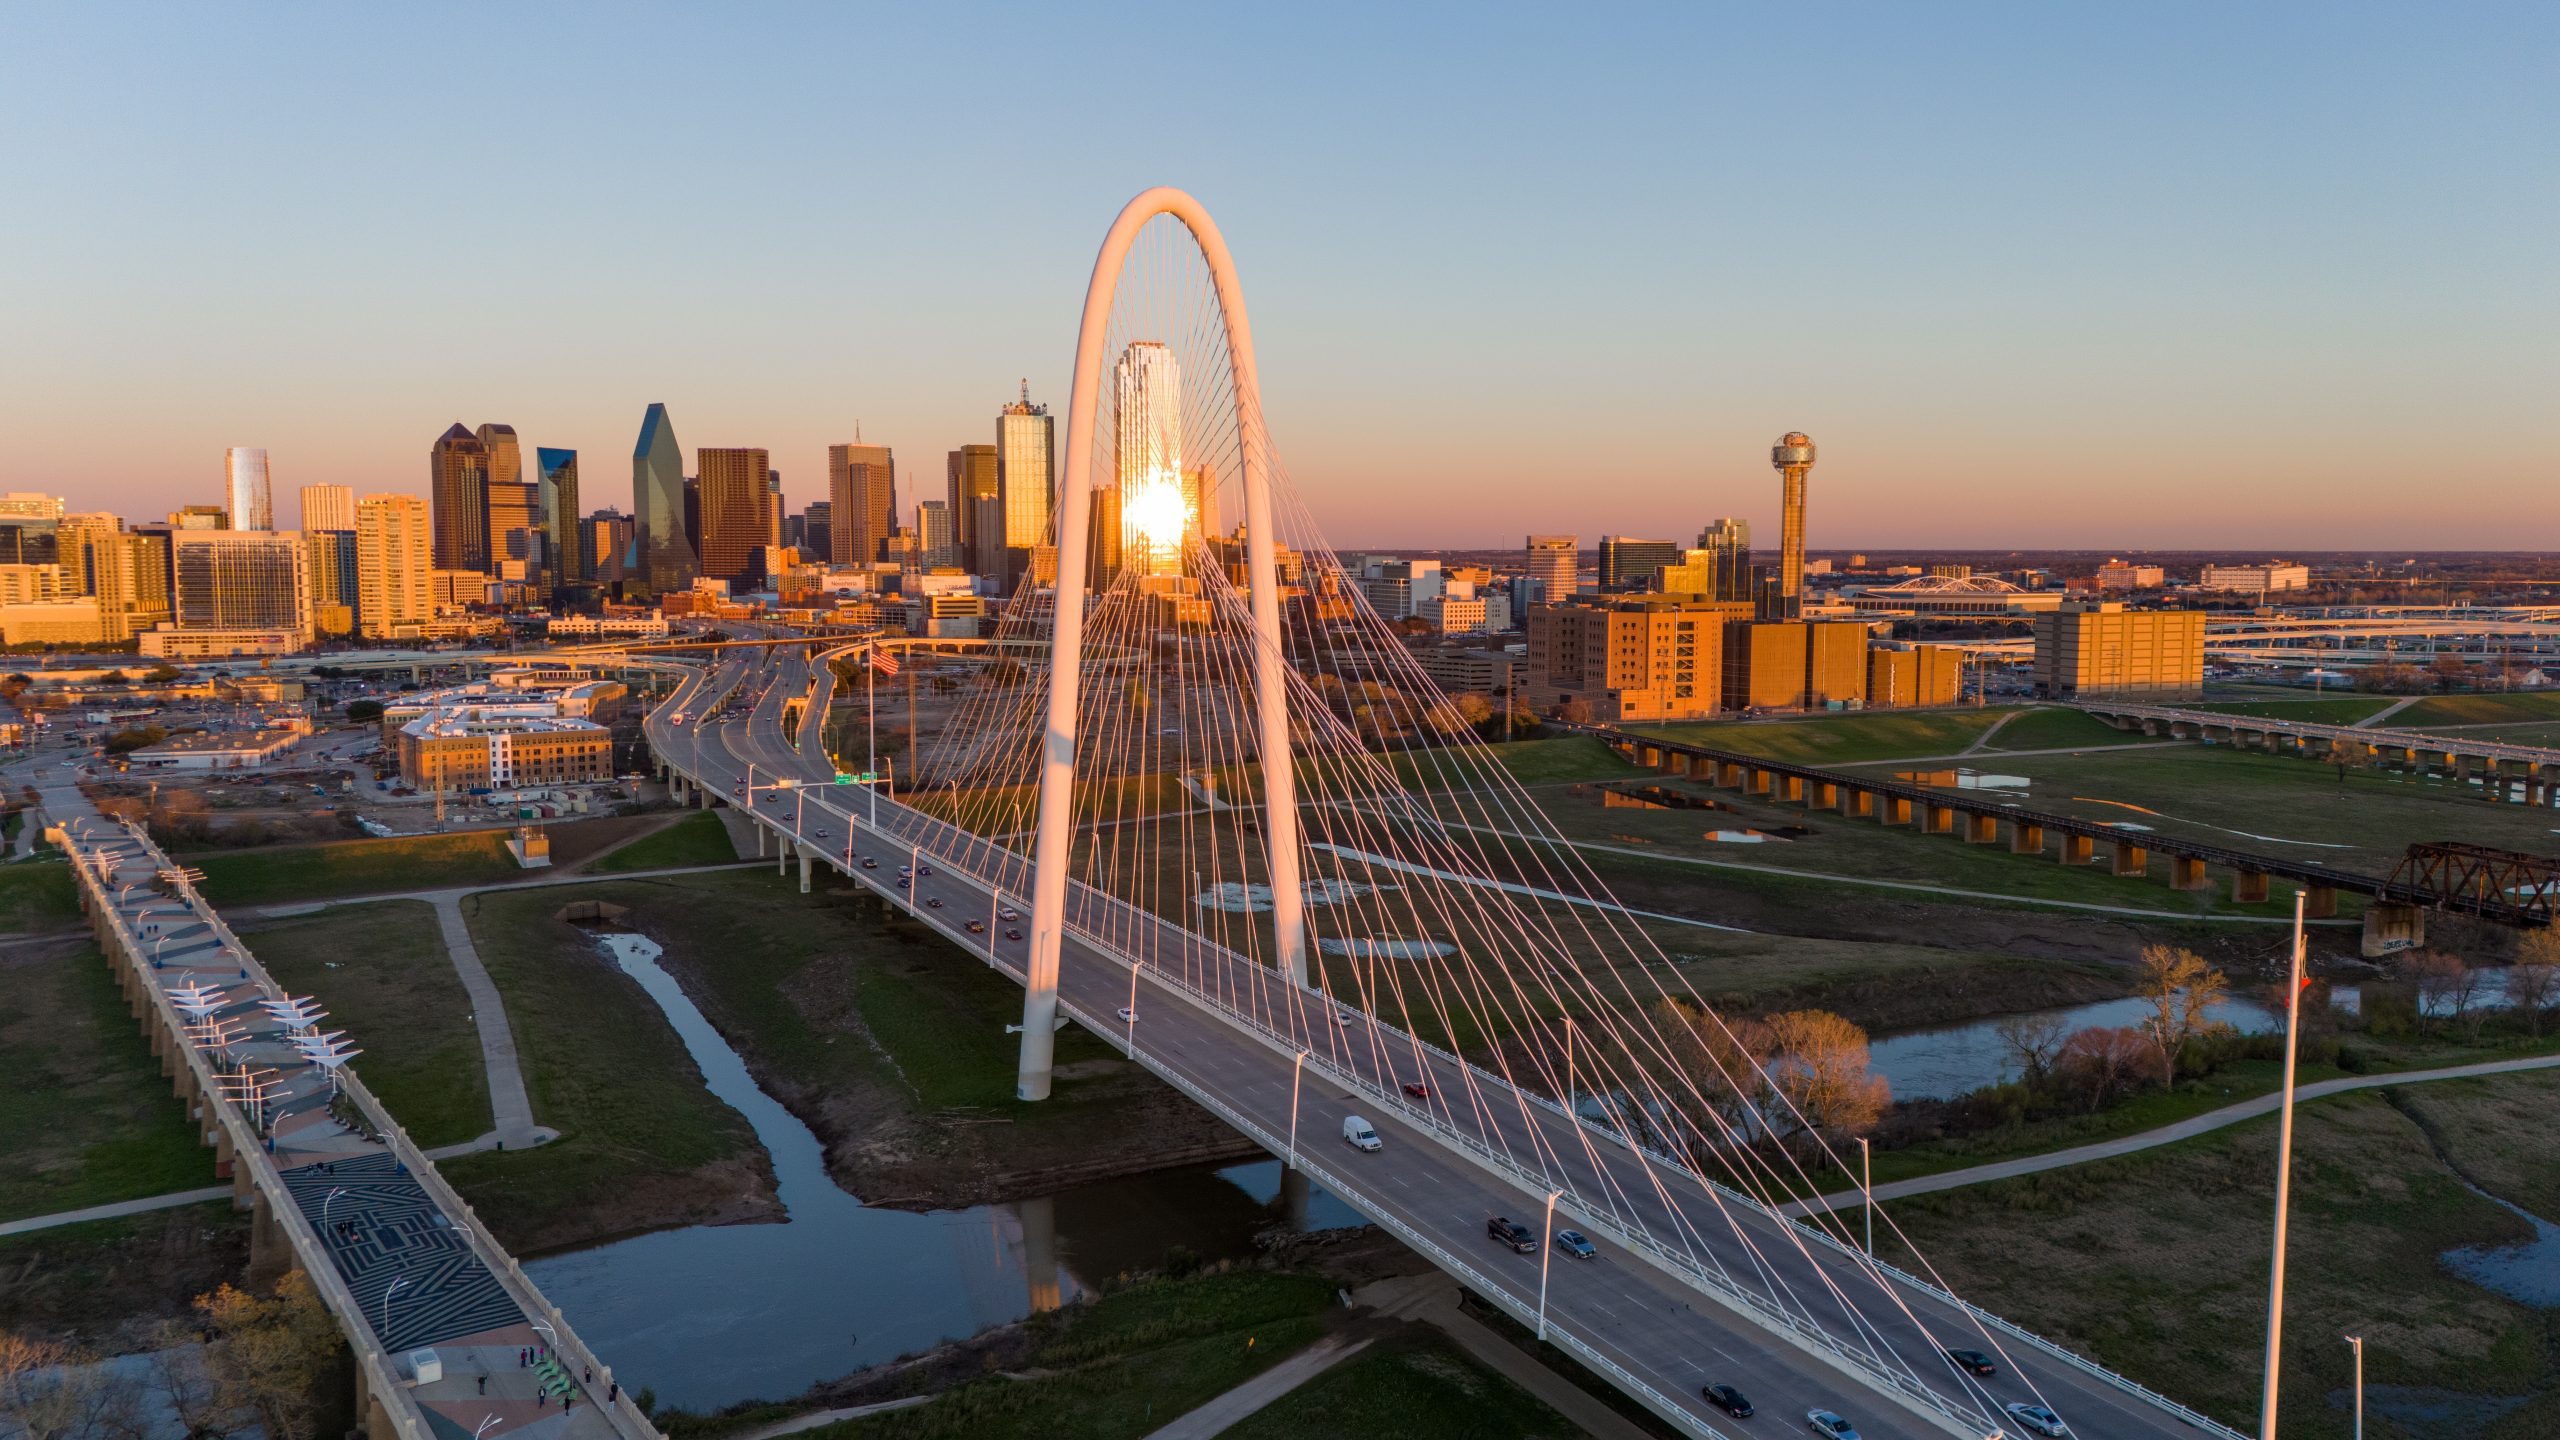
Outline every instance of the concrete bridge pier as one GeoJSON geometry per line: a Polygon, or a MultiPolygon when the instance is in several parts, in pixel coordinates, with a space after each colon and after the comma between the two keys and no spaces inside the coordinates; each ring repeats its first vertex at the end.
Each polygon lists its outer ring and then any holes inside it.
{"type": "Polygon", "coordinates": [[[798,889],[801,894],[811,893],[813,852],[804,844],[799,847],[798,860],[798,889]]]}
{"type": "Polygon", "coordinates": [[[1889,827],[1904,827],[1912,824],[1913,802],[1907,797],[1896,795],[1878,796],[1879,804],[1877,813],[1882,824],[1889,827]]]}
{"type": "Polygon", "coordinates": [[[1925,834],[1952,834],[1955,830],[1957,811],[1952,807],[1928,802],[1924,812],[1925,834]]]}
{"type": "Polygon", "coordinates": [[[2011,851],[2017,854],[2041,854],[2045,843],[2044,830],[2041,825],[2027,822],[2012,822],[2011,851]]]}
{"type": "Polygon", "coordinates": [[[1742,769],[1738,764],[1720,760],[1714,761],[1712,784],[1718,788],[1740,789],[1743,782],[1742,769]]]}
{"type": "Polygon", "coordinates": [[[293,1251],[272,1206],[262,1193],[254,1197],[248,1277],[251,1288],[262,1293],[270,1291],[285,1274],[296,1267],[293,1251]]]}
{"type": "Polygon", "coordinates": [[[1766,797],[1770,795],[1772,786],[1772,776],[1770,771],[1755,768],[1744,770],[1743,789],[1747,795],[1758,797],[1766,797]]]}
{"type": "Polygon", "coordinates": [[[1812,783],[1809,794],[1805,798],[1806,808],[1818,810],[1830,810],[1839,808],[1840,798],[1840,787],[1834,781],[1823,780],[1812,783]]]}
{"type": "Polygon", "coordinates": [[[2114,849],[2113,872],[2116,876],[2137,878],[2147,875],[2148,863],[2147,848],[2131,840],[2117,840],[2114,849]]]}
{"type": "Polygon", "coordinates": [[[1779,795],[1784,801],[1799,803],[1804,802],[1806,795],[1806,783],[1803,776],[1792,774],[1787,774],[1779,777],[1780,785],[1779,795]]]}
{"type": "Polygon", "coordinates": [[[1854,818],[1871,818],[1875,813],[1876,797],[1873,792],[1851,788],[1843,788],[1840,792],[1838,807],[1843,816],[1854,818]]]}
{"type": "Polygon", "coordinates": [[[2063,836],[2060,859],[2065,865],[2084,866],[2093,864],[2095,855],[2093,838],[2085,835],[2067,834],[2063,836]]]}
{"type": "Polygon", "coordinates": [[[2305,916],[2310,919],[2333,919],[2337,911],[2337,894],[2334,887],[2322,885],[2313,885],[2304,888],[2305,916]]]}
{"type": "Polygon", "coordinates": [[[759,821],[752,827],[755,835],[757,848],[756,854],[759,859],[767,855],[768,845],[768,831],[763,822],[759,821]]]}
{"type": "Polygon", "coordinates": [[[2425,912],[2417,906],[2381,903],[2374,903],[2367,908],[2364,918],[2361,952],[2365,958],[2377,958],[2425,945],[2425,912]]]}
{"type": "Polygon", "coordinates": [[[2268,878],[2264,872],[2241,870],[2234,873],[2232,888],[2232,901],[2237,904],[2253,904],[2266,902],[2269,893],[2268,878]]]}
{"type": "Polygon", "coordinates": [[[705,810],[712,808],[712,797],[709,790],[698,783],[692,787],[699,808],[705,810]]]}
{"type": "Polygon", "coordinates": [[[2171,888],[2175,891],[2202,891],[2208,889],[2210,885],[2205,863],[2201,858],[2182,856],[2172,856],[2171,888]]]}
{"type": "Polygon", "coordinates": [[[1966,842],[1977,845],[1992,845],[1999,842],[1999,821],[1997,815],[1988,813],[1976,813],[1965,816],[1966,842]]]}

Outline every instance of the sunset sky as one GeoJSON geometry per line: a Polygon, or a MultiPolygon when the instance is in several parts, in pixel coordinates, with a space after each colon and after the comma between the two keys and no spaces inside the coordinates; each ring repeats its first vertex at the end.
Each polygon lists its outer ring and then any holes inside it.
{"type": "Polygon", "coordinates": [[[1106,6],[1102,7],[167,6],[7,6],[0,31],[0,484],[142,519],[217,498],[225,445],[270,449],[282,523],[303,483],[422,491],[430,442],[450,423],[511,422],[527,443],[581,450],[588,507],[628,504],[628,456],[646,404],[666,401],[684,446],[767,446],[795,509],[823,491],[825,446],[861,430],[939,494],[945,450],[986,439],[1019,379],[1062,408],[1085,273],[1117,206],[1151,183],[1187,187],[1218,216],[1244,272],[1276,441],[1322,525],[1343,546],[1516,544],[1524,531],[1689,536],[1712,514],[1775,523],[1769,441],[1799,427],[1821,444],[1810,509],[1814,545],[2560,549],[2560,19],[2549,5],[1106,6]]]}

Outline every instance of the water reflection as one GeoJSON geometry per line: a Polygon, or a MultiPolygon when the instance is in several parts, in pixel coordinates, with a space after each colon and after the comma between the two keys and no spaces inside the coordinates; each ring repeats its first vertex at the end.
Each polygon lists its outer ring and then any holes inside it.
{"type": "MultiPolygon", "coordinates": [[[[815,1134],[756,1085],[744,1064],[659,964],[657,944],[634,934],[601,937],[621,967],[658,1003],[703,1072],[709,1090],[744,1115],[771,1156],[786,1224],[686,1227],[533,1261],[525,1269],[631,1388],[650,1386],[662,1403],[703,1411],[750,1398],[781,1398],[854,1370],[1075,1299],[1095,1280],[1160,1264],[1175,1246],[1208,1260],[1245,1254],[1255,1232],[1281,1216],[1279,1163],[1188,1169],[1082,1186],[1028,1202],[922,1214],[867,1208],[828,1178],[815,1134]]],[[[1307,1229],[1362,1222],[1332,1196],[1313,1194],[1300,1211],[1307,1229]]]]}
{"type": "Polygon", "coordinates": [[[2560,1308],[2560,1227],[2510,1202],[2465,1183],[2465,1187],[2517,1215],[2533,1228],[2533,1238],[2513,1245],[2456,1247],[2442,1252],[2439,1258],[2447,1267],[2467,1280],[2530,1306],[2547,1309],[2560,1308]]]}

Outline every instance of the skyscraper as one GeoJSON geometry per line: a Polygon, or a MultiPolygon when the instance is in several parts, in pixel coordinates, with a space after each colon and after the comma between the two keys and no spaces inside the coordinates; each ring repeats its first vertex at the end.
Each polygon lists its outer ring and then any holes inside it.
{"type": "Polygon", "coordinates": [[[981,576],[1000,576],[1003,572],[1003,521],[997,446],[971,443],[949,453],[949,506],[955,533],[954,540],[957,556],[953,563],[981,576]]]}
{"type": "Polygon", "coordinates": [[[1025,380],[1019,401],[1000,409],[996,435],[999,501],[1004,562],[996,577],[1000,586],[1008,592],[1033,572],[1033,552],[1051,542],[1049,537],[1054,491],[1054,420],[1046,408],[1029,402],[1025,380]]]}
{"type": "Polygon", "coordinates": [[[364,495],[356,505],[357,624],[366,639],[398,638],[405,629],[410,633],[434,616],[433,582],[434,562],[428,506],[414,497],[400,494],[364,495]]]}
{"type": "Polygon", "coordinates": [[[586,554],[580,531],[579,487],[576,450],[537,448],[538,495],[554,570],[550,580],[555,587],[593,579],[593,559],[586,554]]]}
{"type": "Polygon", "coordinates": [[[311,605],[315,630],[322,635],[342,636],[353,633],[360,597],[359,546],[351,515],[350,529],[307,529],[301,532],[307,547],[306,578],[311,590],[311,605]]]}
{"type": "Polygon", "coordinates": [[[663,402],[648,406],[633,456],[633,531],[623,579],[627,598],[646,599],[690,589],[698,571],[698,557],[686,518],[686,488],[680,448],[663,402]]]}
{"type": "Polygon", "coordinates": [[[487,549],[489,560],[486,572],[502,580],[541,588],[547,584],[546,573],[549,567],[547,534],[540,508],[539,484],[518,479],[509,482],[492,479],[485,488],[488,532],[487,549]]]}
{"type": "Polygon", "coordinates": [[[353,531],[355,494],[347,485],[304,485],[300,490],[300,525],[304,531],[353,531]]]}
{"type": "Polygon", "coordinates": [[[274,528],[268,455],[264,448],[232,447],[226,450],[226,506],[232,530],[266,531],[274,528]]]}
{"type": "Polygon", "coordinates": [[[297,533],[229,531],[180,531],[173,535],[174,607],[176,626],[188,630],[290,629],[307,644],[312,633],[306,550],[297,533]]]}
{"type": "Polygon", "coordinates": [[[489,453],[489,478],[494,483],[512,484],[522,482],[522,462],[518,436],[513,426],[500,423],[485,423],[476,428],[475,436],[489,453]]]}
{"type": "Polygon", "coordinates": [[[134,603],[133,559],[120,518],[108,513],[67,514],[60,523],[59,540],[65,597],[87,596],[96,598],[103,641],[120,642],[131,638],[134,603]]]}
{"type": "Polygon", "coordinates": [[[65,513],[65,502],[59,497],[29,492],[13,492],[0,496],[0,564],[52,564],[60,561],[58,532],[65,513]]]}
{"type": "Polygon", "coordinates": [[[882,557],[883,547],[894,528],[894,462],[890,448],[857,443],[833,445],[828,448],[833,564],[858,566],[870,564],[882,557]]]}
{"type": "Polygon", "coordinates": [[[736,592],[744,592],[761,577],[763,548],[772,540],[769,454],[765,449],[738,448],[724,449],[703,448],[696,452],[701,517],[700,574],[729,581],[736,592]]]}
{"type": "Polygon", "coordinates": [[[1604,536],[1600,548],[1598,585],[1601,591],[1624,591],[1644,589],[1665,567],[1679,563],[1682,557],[1680,547],[1668,540],[1648,540],[1625,536],[1604,536]]]}
{"type": "Polygon", "coordinates": [[[609,508],[595,511],[581,523],[581,563],[588,579],[600,584],[611,584],[625,580],[625,564],[633,544],[634,523],[631,517],[609,508]]]}
{"type": "Polygon", "coordinates": [[[1794,619],[1801,617],[1805,540],[1805,516],[1807,481],[1816,456],[1815,445],[1805,433],[1790,431],[1772,447],[1772,463],[1782,476],[1782,525],[1781,552],[1775,577],[1773,618],[1794,619]]]}
{"type": "Polygon", "coordinates": [[[1194,528],[1193,507],[1185,505],[1180,367],[1172,349],[1160,342],[1140,341],[1129,345],[1115,368],[1115,486],[1098,493],[1092,574],[1102,581],[1124,566],[1145,576],[1181,573],[1184,530],[1194,528]]]}
{"type": "Polygon", "coordinates": [[[1755,601],[1758,588],[1753,572],[1751,533],[1747,520],[1721,516],[1704,527],[1698,537],[1696,550],[1687,559],[1691,570],[1703,563],[1707,567],[1694,583],[1705,598],[1728,601],[1755,601]]]}
{"type": "Polygon", "coordinates": [[[802,514],[801,541],[804,557],[822,561],[831,561],[833,557],[833,538],[832,502],[828,500],[811,501],[802,514]]]}
{"type": "Polygon", "coordinates": [[[491,476],[491,458],[486,444],[457,421],[431,447],[430,497],[434,529],[434,561],[437,568],[488,571],[487,487],[491,476]]]}
{"type": "Polygon", "coordinates": [[[1542,583],[1544,590],[1543,599],[1548,603],[1559,603],[1576,593],[1578,582],[1578,537],[1569,535],[1526,536],[1524,547],[1524,570],[1529,577],[1542,583]]]}

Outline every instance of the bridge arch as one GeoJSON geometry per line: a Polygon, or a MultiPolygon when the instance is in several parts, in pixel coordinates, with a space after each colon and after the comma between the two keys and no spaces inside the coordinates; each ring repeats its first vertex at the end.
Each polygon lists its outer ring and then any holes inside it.
{"type": "Polygon", "coordinates": [[[1250,325],[1237,273],[1222,234],[1200,201],[1175,187],[1154,187],[1129,200],[1106,233],[1089,282],[1079,332],[1067,420],[1066,461],[1056,493],[1057,595],[1034,847],[1031,943],[1017,1090],[1025,1100],[1046,1098],[1050,1087],[1059,962],[1072,837],[1072,797],[1095,442],[1111,317],[1124,264],[1143,227],[1161,215],[1176,218],[1195,241],[1210,275],[1230,357],[1246,513],[1248,577],[1255,643],[1256,732],[1264,785],[1263,829],[1279,962],[1300,985],[1307,979],[1297,827],[1281,636],[1270,468],[1250,325]]]}

